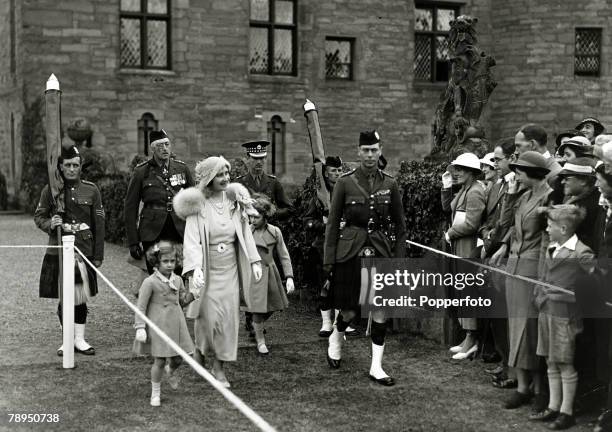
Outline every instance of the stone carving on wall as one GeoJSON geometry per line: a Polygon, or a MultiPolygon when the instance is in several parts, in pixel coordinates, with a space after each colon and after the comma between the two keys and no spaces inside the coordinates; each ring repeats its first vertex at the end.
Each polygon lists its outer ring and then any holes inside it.
{"type": "Polygon", "coordinates": [[[488,150],[488,143],[484,137],[483,128],[479,125],[479,120],[491,94],[497,84],[494,80],[490,69],[495,65],[495,59],[479,49],[475,26],[478,18],[462,15],[450,22],[449,47],[451,70],[449,81],[441,97],[436,109],[433,127],[433,149],[430,157],[438,159],[451,159],[464,152],[469,151],[478,154],[481,158],[488,150]]]}
{"type": "Polygon", "coordinates": [[[74,141],[75,145],[81,154],[83,159],[82,170],[82,175],[85,180],[95,181],[106,175],[114,174],[116,170],[114,159],[110,153],[105,152],[92,148],[92,140],[93,130],[88,120],[84,118],[76,118],[67,126],[66,131],[69,138],[74,141]]]}

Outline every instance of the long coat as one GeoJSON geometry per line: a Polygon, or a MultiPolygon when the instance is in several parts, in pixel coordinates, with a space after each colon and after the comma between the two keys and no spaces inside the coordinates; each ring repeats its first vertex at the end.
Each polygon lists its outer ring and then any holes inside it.
{"type": "MultiPolygon", "coordinates": [[[[205,286],[209,286],[208,267],[209,248],[208,244],[209,232],[209,223],[204,210],[204,195],[198,188],[194,187],[180,191],[173,200],[175,210],[180,217],[186,218],[183,248],[183,276],[197,268],[202,268],[205,279],[205,286]]],[[[239,280],[241,293],[241,300],[245,302],[247,308],[249,308],[250,290],[252,283],[252,275],[251,264],[262,260],[257,251],[246,213],[242,205],[236,201],[232,201],[231,218],[234,224],[238,241],[237,253],[238,257],[239,280]]],[[[200,298],[190,304],[187,313],[187,318],[197,318],[203,310],[201,303],[200,298]]],[[[234,183],[231,187],[236,187],[234,183]]]]}
{"type": "MultiPolygon", "coordinates": [[[[539,211],[538,207],[546,206],[552,189],[544,182],[532,190],[527,190],[522,195],[516,194],[506,194],[502,217],[504,226],[509,221],[513,221],[510,233],[510,252],[506,269],[507,273],[516,274],[534,279],[538,277],[539,260],[543,241],[547,244],[546,223],[546,217],[539,211]]],[[[531,370],[538,370],[539,360],[536,354],[537,342],[537,320],[538,312],[535,307],[534,300],[534,285],[509,276],[506,281],[506,297],[509,320],[509,337],[510,349],[508,366],[531,370]]]]}
{"type": "Polygon", "coordinates": [[[477,245],[478,232],[486,205],[485,192],[483,187],[479,182],[476,181],[462,186],[458,193],[451,200],[452,192],[452,188],[442,189],[441,196],[443,210],[447,212],[452,212],[452,220],[455,220],[456,212],[465,212],[465,217],[463,221],[458,221],[452,224],[448,231],[448,235],[451,241],[453,254],[462,257],[470,257],[477,245]]]}
{"type": "Polygon", "coordinates": [[[250,291],[250,311],[257,313],[265,313],[275,311],[282,310],[288,306],[288,300],[283,286],[281,277],[274,259],[274,251],[276,250],[285,275],[287,277],[293,277],[293,272],[290,257],[282,236],[281,229],[268,223],[265,228],[261,230],[256,230],[251,226],[258,251],[262,259],[262,278],[258,281],[254,281],[250,291]]]}

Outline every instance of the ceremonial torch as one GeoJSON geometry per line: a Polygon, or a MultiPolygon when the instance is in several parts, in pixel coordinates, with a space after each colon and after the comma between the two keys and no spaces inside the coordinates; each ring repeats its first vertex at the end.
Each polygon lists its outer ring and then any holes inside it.
{"type": "Polygon", "coordinates": [[[318,117],[318,113],[313,102],[307,99],[303,107],[305,116],[307,120],[307,127],[309,135],[316,179],[317,196],[322,204],[325,212],[329,211],[330,203],[330,196],[325,184],[323,173],[323,167],[325,160],[325,155],[318,117]]]}

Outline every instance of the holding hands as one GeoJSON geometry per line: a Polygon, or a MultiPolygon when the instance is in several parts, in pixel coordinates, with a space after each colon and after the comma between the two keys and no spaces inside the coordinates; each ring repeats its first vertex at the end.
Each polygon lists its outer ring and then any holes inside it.
{"type": "Polygon", "coordinates": [[[193,295],[195,299],[199,298],[201,294],[201,290],[205,288],[205,280],[203,272],[201,268],[196,268],[193,273],[193,276],[191,280],[190,287],[190,291],[193,295]]]}

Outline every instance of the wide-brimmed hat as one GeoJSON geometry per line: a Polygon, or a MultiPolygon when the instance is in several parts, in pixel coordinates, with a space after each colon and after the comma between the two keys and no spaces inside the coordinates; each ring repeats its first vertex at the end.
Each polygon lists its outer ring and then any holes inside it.
{"type": "Polygon", "coordinates": [[[203,190],[225,166],[230,170],[232,165],[222,156],[211,156],[197,163],[195,170],[195,179],[198,184],[200,189],[203,190]]]}
{"type": "Polygon", "coordinates": [[[594,125],[595,135],[599,135],[603,132],[605,128],[603,124],[597,119],[593,117],[587,117],[582,120],[576,127],[577,130],[580,130],[582,126],[586,123],[591,123],[594,125]]]}
{"type": "Polygon", "coordinates": [[[489,166],[493,168],[495,168],[495,158],[494,153],[490,152],[492,153],[487,153],[481,160],[480,158],[480,163],[481,165],[484,164],[489,166]]]}
{"type": "Polygon", "coordinates": [[[574,129],[570,129],[561,132],[555,137],[556,148],[559,148],[561,145],[561,140],[564,138],[572,138],[576,136],[582,136],[582,133],[578,130],[574,129]]]}
{"type": "Polygon", "coordinates": [[[595,170],[594,170],[596,163],[594,159],[586,157],[580,157],[564,164],[563,169],[559,172],[558,176],[582,176],[595,177],[595,170]]]}
{"type": "Polygon", "coordinates": [[[460,167],[467,168],[481,172],[480,160],[476,154],[472,153],[464,153],[460,155],[452,162],[451,161],[451,165],[460,167]]]}
{"type": "Polygon", "coordinates": [[[510,169],[514,171],[517,167],[518,168],[528,171],[539,171],[547,174],[551,171],[546,165],[546,160],[543,155],[535,151],[527,151],[519,155],[518,160],[509,164],[510,169]]]}
{"type": "Polygon", "coordinates": [[[600,146],[595,146],[594,151],[594,155],[600,159],[605,163],[609,165],[612,164],[612,141],[609,141],[600,146]]]}
{"type": "Polygon", "coordinates": [[[574,136],[569,140],[563,143],[558,149],[558,154],[563,154],[565,148],[569,147],[582,154],[592,154],[593,148],[588,138],[581,136],[574,136]]]}

